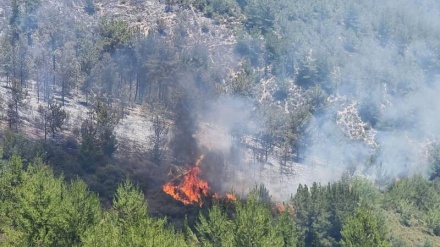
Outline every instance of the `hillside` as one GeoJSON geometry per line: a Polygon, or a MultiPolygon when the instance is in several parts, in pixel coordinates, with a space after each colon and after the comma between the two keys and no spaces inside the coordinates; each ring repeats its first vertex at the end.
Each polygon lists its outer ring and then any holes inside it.
{"type": "MultiPolygon", "coordinates": [[[[274,217],[291,207],[290,221],[274,218],[273,227],[286,227],[293,222],[301,230],[294,235],[299,246],[346,246],[351,232],[342,226],[364,219],[372,224],[382,224],[379,219],[386,219],[391,229],[376,228],[377,233],[393,246],[428,246],[438,244],[439,208],[438,183],[440,172],[439,132],[436,119],[440,112],[437,94],[440,88],[440,19],[440,6],[435,0],[346,1],[186,0],[145,1],[133,0],[10,0],[0,2],[0,82],[1,145],[4,172],[9,170],[7,160],[20,155],[26,176],[41,175],[32,164],[46,163],[54,173],[54,179],[61,175],[60,185],[79,178],[98,196],[105,209],[114,209],[118,185],[129,179],[144,193],[150,215],[166,218],[176,227],[184,230],[187,223],[192,231],[183,237],[187,245],[194,234],[196,246],[209,246],[215,237],[201,231],[204,220],[198,214],[208,208],[215,218],[225,213],[233,223],[243,203],[249,194],[260,192],[258,199],[274,217]],[[421,187],[431,192],[417,195],[421,187]],[[368,199],[368,193],[374,194],[379,200],[368,199]],[[343,199],[345,207],[334,202],[343,199]],[[310,203],[328,206],[308,207],[310,203]],[[356,202],[359,208],[347,205],[356,202]],[[381,213],[371,215],[371,209],[381,213]],[[220,209],[215,207],[219,197],[220,209]]],[[[21,191],[25,183],[10,185],[21,191]]]]}

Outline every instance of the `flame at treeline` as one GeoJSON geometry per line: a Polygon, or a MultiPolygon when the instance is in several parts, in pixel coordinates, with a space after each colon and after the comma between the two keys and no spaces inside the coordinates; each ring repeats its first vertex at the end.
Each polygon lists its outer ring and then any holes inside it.
{"type": "MultiPolygon", "coordinates": [[[[200,164],[203,159],[204,159],[204,155],[201,155],[195,163],[195,165],[182,175],[165,184],[163,187],[163,191],[177,200],[180,201],[186,205],[193,204],[203,205],[202,198],[208,196],[208,192],[210,188],[208,182],[198,177],[201,171],[200,164]]],[[[226,198],[231,201],[235,201],[236,199],[234,195],[230,194],[226,194],[226,198]]],[[[218,198],[218,194],[214,194],[214,198],[218,198]]]]}
{"type": "Polygon", "coordinates": [[[201,171],[200,164],[204,157],[203,153],[196,161],[194,166],[190,168],[187,172],[164,185],[163,187],[163,191],[177,200],[182,202],[186,205],[193,204],[199,204],[201,207],[203,203],[201,200],[202,196],[207,196],[208,194],[209,186],[208,182],[198,177],[198,176],[201,171]]]}
{"type": "Polygon", "coordinates": [[[207,196],[209,188],[208,182],[203,180],[198,177],[198,175],[201,171],[200,167],[194,165],[184,176],[180,183],[175,183],[175,181],[169,182],[163,186],[163,191],[173,197],[173,198],[182,202],[186,205],[191,204],[198,204],[202,206],[201,198],[203,194],[203,196],[207,196]]]}
{"type": "Polygon", "coordinates": [[[230,201],[236,201],[236,197],[232,194],[228,193],[226,194],[226,198],[230,201]]]}

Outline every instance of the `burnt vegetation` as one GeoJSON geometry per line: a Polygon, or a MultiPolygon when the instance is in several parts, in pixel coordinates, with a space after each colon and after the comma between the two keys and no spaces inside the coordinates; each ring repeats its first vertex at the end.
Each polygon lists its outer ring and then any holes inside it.
{"type": "Polygon", "coordinates": [[[439,115],[440,34],[438,30],[440,6],[435,0],[342,1],[197,0],[136,1],[96,0],[55,1],[48,0],[7,0],[0,3],[0,246],[350,246],[440,246],[440,133],[435,120],[439,115]],[[186,184],[195,199],[190,199],[180,184],[189,174],[202,185],[186,184]],[[172,186],[166,193],[165,184],[172,186]]]}

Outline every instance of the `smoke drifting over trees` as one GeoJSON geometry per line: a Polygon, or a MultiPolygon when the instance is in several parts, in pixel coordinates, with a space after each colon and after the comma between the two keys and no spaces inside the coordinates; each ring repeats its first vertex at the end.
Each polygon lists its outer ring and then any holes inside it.
{"type": "MultiPolygon", "coordinates": [[[[96,245],[100,240],[129,245],[139,241],[123,234],[123,229],[130,226],[138,235],[151,236],[141,229],[165,229],[165,221],[148,219],[143,194],[128,181],[116,188],[127,177],[138,183],[149,203],[149,211],[158,216],[167,215],[175,225],[185,230],[173,244],[208,245],[249,246],[252,241],[276,243],[280,246],[304,245],[337,246],[356,244],[355,235],[370,230],[377,236],[375,244],[399,246],[398,235],[388,236],[377,210],[388,210],[388,220],[402,226],[420,226],[435,239],[439,234],[440,131],[436,120],[440,114],[440,2],[433,0],[329,1],[307,0],[200,0],[158,1],[74,0],[10,0],[0,2],[0,157],[11,161],[0,161],[0,179],[6,187],[0,206],[8,215],[0,217],[0,243],[3,237],[3,223],[21,215],[12,209],[11,188],[17,189],[24,201],[34,198],[27,188],[40,183],[44,191],[52,188],[42,178],[49,176],[59,194],[43,193],[52,199],[54,209],[62,200],[76,213],[75,195],[64,198],[63,193],[74,192],[88,198],[94,218],[88,235],[85,227],[76,232],[74,243],[96,245]],[[178,181],[196,167],[198,181],[208,184],[198,202],[210,211],[188,206],[188,223],[181,211],[182,206],[162,192],[162,186],[171,181],[178,181]],[[62,179],[71,180],[79,177],[97,194],[105,206],[113,205],[112,211],[99,216],[100,210],[97,196],[85,192],[85,185],[81,183],[64,186],[62,179]],[[252,230],[268,233],[253,239],[245,231],[254,218],[252,212],[261,215],[260,221],[252,230]],[[134,202],[140,219],[130,218],[125,202],[134,202]],[[111,238],[98,237],[102,227],[115,230],[111,238]],[[239,199],[234,203],[220,196],[234,190],[239,199]],[[224,230],[225,239],[218,238],[219,232],[209,230],[218,226],[224,230]],[[287,201],[290,197],[289,205],[272,205],[271,200],[287,201]],[[40,164],[40,160],[50,165],[54,173],[40,164]],[[23,174],[34,180],[25,181],[17,178],[23,174]],[[55,178],[54,174],[64,174],[62,178],[55,178]],[[205,160],[195,162],[202,155],[205,160]]],[[[7,225],[29,237],[24,245],[37,241],[17,224],[7,225]]],[[[161,238],[165,244],[175,232],[167,228],[161,238]]],[[[8,241],[20,238],[12,232],[7,232],[8,241]]]]}
{"type": "MultiPolygon", "coordinates": [[[[222,153],[230,166],[260,171],[268,162],[282,173],[297,169],[298,163],[307,166],[310,175],[300,175],[303,182],[337,180],[342,173],[363,174],[375,180],[385,176],[391,179],[418,173],[429,175],[432,170],[431,154],[437,145],[438,133],[435,116],[440,112],[437,102],[439,61],[438,4],[434,1],[355,1],[341,2],[279,1],[275,2],[257,1],[238,2],[227,1],[191,3],[187,2],[150,5],[131,2],[125,4],[135,15],[129,15],[117,9],[111,1],[77,3],[44,1],[16,1],[2,7],[4,11],[2,38],[2,71],[12,97],[6,100],[9,109],[7,115],[9,128],[19,131],[21,99],[31,86],[36,89],[38,100],[50,105],[56,97],[60,105],[70,107],[72,95],[84,95],[86,105],[92,105],[104,98],[122,117],[133,104],[144,105],[148,116],[164,115],[159,126],[168,134],[168,143],[163,132],[150,139],[153,162],[179,160],[183,163],[191,162],[204,147],[222,153]],[[145,19],[142,11],[152,13],[145,19]]],[[[146,117],[154,122],[159,127],[158,118],[146,117]]]]}
{"type": "MultiPolygon", "coordinates": [[[[206,131],[205,138],[211,134],[210,143],[223,151],[234,147],[232,139],[236,135],[245,146],[258,150],[259,156],[271,156],[282,166],[295,161],[307,165],[310,172],[297,180],[309,183],[317,180],[322,182],[338,180],[343,173],[364,175],[379,183],[387,183],[394,179],[419,174],[430,176],[433,170],[432,156],[438,141],[438,131],[436,117],[439,113],[437,96],[439,85],[438,22],[439,5],[433,1],[389,1],[345,2],[333,1],[324,3],[307,1],[267,3],[250,1],[242,9],[247,16],[245,28],[251,35],[237,40],[236,55],[242,62],[232,80],[222,85],[223,93],[236,95],[234,98],[219,98],[217,108],[201,115],[201,119],[209,119],[209,113],[215,116],[213,123],[220,125],[218,131],[206,131]],[[245,110],[239,108],[243,103],[248,105],[245,110]],[[244,137],[249,134],[255,143],[244,137]],[[222,131],[231,135],[218,136],[222,131]],[[265,9],[261,14],[256,8],[265,9]]],[[[267,162],[267,157],[259,162],[267,162]]]]}
{"type": "Polygon", "coordinates": [[[317,35],[322,25],[332,32],[324,33],[326,42],[315,44],[309,39],[307,58],[314,63],[316,73],[328,72],[320,83],[323,89],[334,98],[321,113],[315,114],[311,121],[311,140],[318,140],[307,148],[307,158],[309,162],[323,162],[325,166],[336,167],[357,166],[356,171],[375,177],[379,164],[392,177],[408,176],[412,174],[429,172],[429,165],[426,161],[427,146],[437,141],[438,131],[434,124],[438,113],[438,103],[435,95],[438,91],[437,60],[438,49],[436,40],[439,34],[432,28],[439,23],[430,15],[439,11],[437,4],[429,1],[415,2],[409,1],[391,2],[367,2],[357,5],[347,5],[346,16],[340,16],[344,23],[338,27],[331,16],[336,10],[323,10],[324,18],[314,29],[317,35]],[[349,112],[348,105],[354,105],[354,112],[349,112]],[[350,131],[357,131],[354,137],[350,131]],[[347,121],[337,121],[345,117],[347,121]]]}

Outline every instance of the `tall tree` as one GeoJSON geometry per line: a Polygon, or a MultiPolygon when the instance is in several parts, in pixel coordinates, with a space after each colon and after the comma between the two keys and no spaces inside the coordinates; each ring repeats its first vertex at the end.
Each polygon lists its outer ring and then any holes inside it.
{"type": "Polygon", "coordinates": [[[52,139],[54,139],[57,132],[61,130],[67,119],[67,114],[60,104],[55,103],[51,102],[47,107],[45,107],[41,105],[39,106],[38,111],[41,116],[43,124],[44,135],[44,139],[46,140],[47,134],[49,131],[52,135],[52,139]]]}
{"type": "Polygon", "coordinates": [[[199,238],[200,243],[204,246],[235,246],[235,230],[234,222],[229,219],[225,212],[224,213],[219,205],[215,205],[209,209],[207,216],[200,214],[198,218],[198,221],[195,227],[197,231],[199,238]]]}
{"type": "Polygon", "coordinates": [[[167,132],[168,134],[168,128],[166,125],[165,121],[161,119],[158,115],[157,115],[153,117],[151,131],[152,129],[152,133],[150,137],[150,140],[153,146],[152,151],[152,157],[153,161],[158,162],[161,160],[166,142],[167,132]]]}
{"type": "Polygon", "coordinates": [[[66,186],[62,177],[56,178],[51,169],[44,165],[38,160],[24,171],[19,157],[13,156],[7,166],[3,170],[0,186],[1,196],[0,206],[2,213],[0,218],[4,224],[0,225],[3,235],[0,244],[7,246],[73,246],[81,244],[82,236],[88,228],[97,223],[101,212],[99,198],[88,191],[84,182],[75,181],[66,186]]]}
{"type": "Polygon", "coordinates": [[[8,162],[0,162],[0,211],[1,209],[0,218],[0,227],[6,226],[11,224],[14,217],[13,213],[17,206],[18,202],[16,191],[16,187],[20,185],[23,181],[23,164],[21,159],[18,155],[13,155],[8,162]]]}
{"type": "Polygon", "coordinates": [[[64,225],[62,199],[63,184],[61,180],[54,178],[51,170],[39,165],[28,167],[28,172],[24,173],[23,178],[23,182],[16,190],[18,202],[13,214],[13,228],[6,231],[6,236],[7,240],[11,246],[28,246],[37,245],[44,246],[61,244],[63,239],[60,235],[64,225]]]}
{"type": "Polygon", "coordinates": [[[346,217],[354,212],[360,203],[360,199],[356,190],[352,190],[352,185],[347,181],[341,181],[324,186],[315,183],[309,188],[305,185],[299,185],[297,192],[292,200],[295,211],[296,220],[300,228],[304,233],[305,246],[333,246],[337,244],[341,238],[340,232],[343,223],[346,217]]]}
{"type": "Polygon", "coordinates": [[[65,97],[69,94],[70,90],[74,87],[77,82],[79,75],[80,69],[79,64],[74,48],[74,42],[70,41],[65,43],[60,53],[61,53],[57,69],[57,73],[59,78],[61,90],[61,97],[62,105],[65,106],[65,97]]]}
{"type": "Polygon", "coordinates": [[[114,129],[118,121],[118,118],[114,110],[112,109],[110,104],[99,99],[95,104],[92,112],[90,112],[88,119],[84,120],[81,126],[81,144],[79,152],[80,160],[84,168],[94,170],[97,165],[103,165],[113,154],[117,149],[117,142],[114,129]]]}
{"type": "Polygon", "coordinates": [[[274,217],[270,210],[268,198],[264,187],[260,187],[250,192],[245,202],[238,200],[234,203],[233,208],[225,207],[221,204],[215,205],[209,210],[207,214],[200,213],[199,220],[196,224],[196,232],[199,237],[200,244],[203,246],[237,246],[241,247],[250,246],[295,246],[297,242],[297,233],[295,223],[288,214],[284,214],[278,217],[274,217]]]}
{"type": "Polygon", "coordinates": [[[12,130],[18,131],[20,122],[20,117],[19,113],[20,107],[24,106],[24,101],[27,95],[27,91],[23,89],[19,81],[14,79],[12,82],[12,85],[10,89],[11,91],[11,97],[9,101],[8,102],[7,119],[9,127],[12,130]]]}
{"type": "Polygon", "coordinates": [[[144,196],[141,191],[130,182],[127,181],[118,187],[116,194],[113,201],[113,210],[105,213],[102,221],[89,230],[84,238],[85,242],[84,246],[146,246],[150,247],[159,246],[171,246],[182,247],[187,246],[182,234],[173,232],[175,231],[171,228],[166,227],[165,220],[159,219],[159,220],[151,218],[148,214],[147,207],[144,196]]]}
{"type": "Polygon", "coordinates": [[[343,226],[341,233],[342,237],[341,244],[342,247],[371,247],[369,246],[385,247],[392,246],[386,238],[386,232],[383,226],[381,226],[377,218],[371,210],[365,209],[359,209],[355,211],[354,216],[349,216],[343,226]]]}

